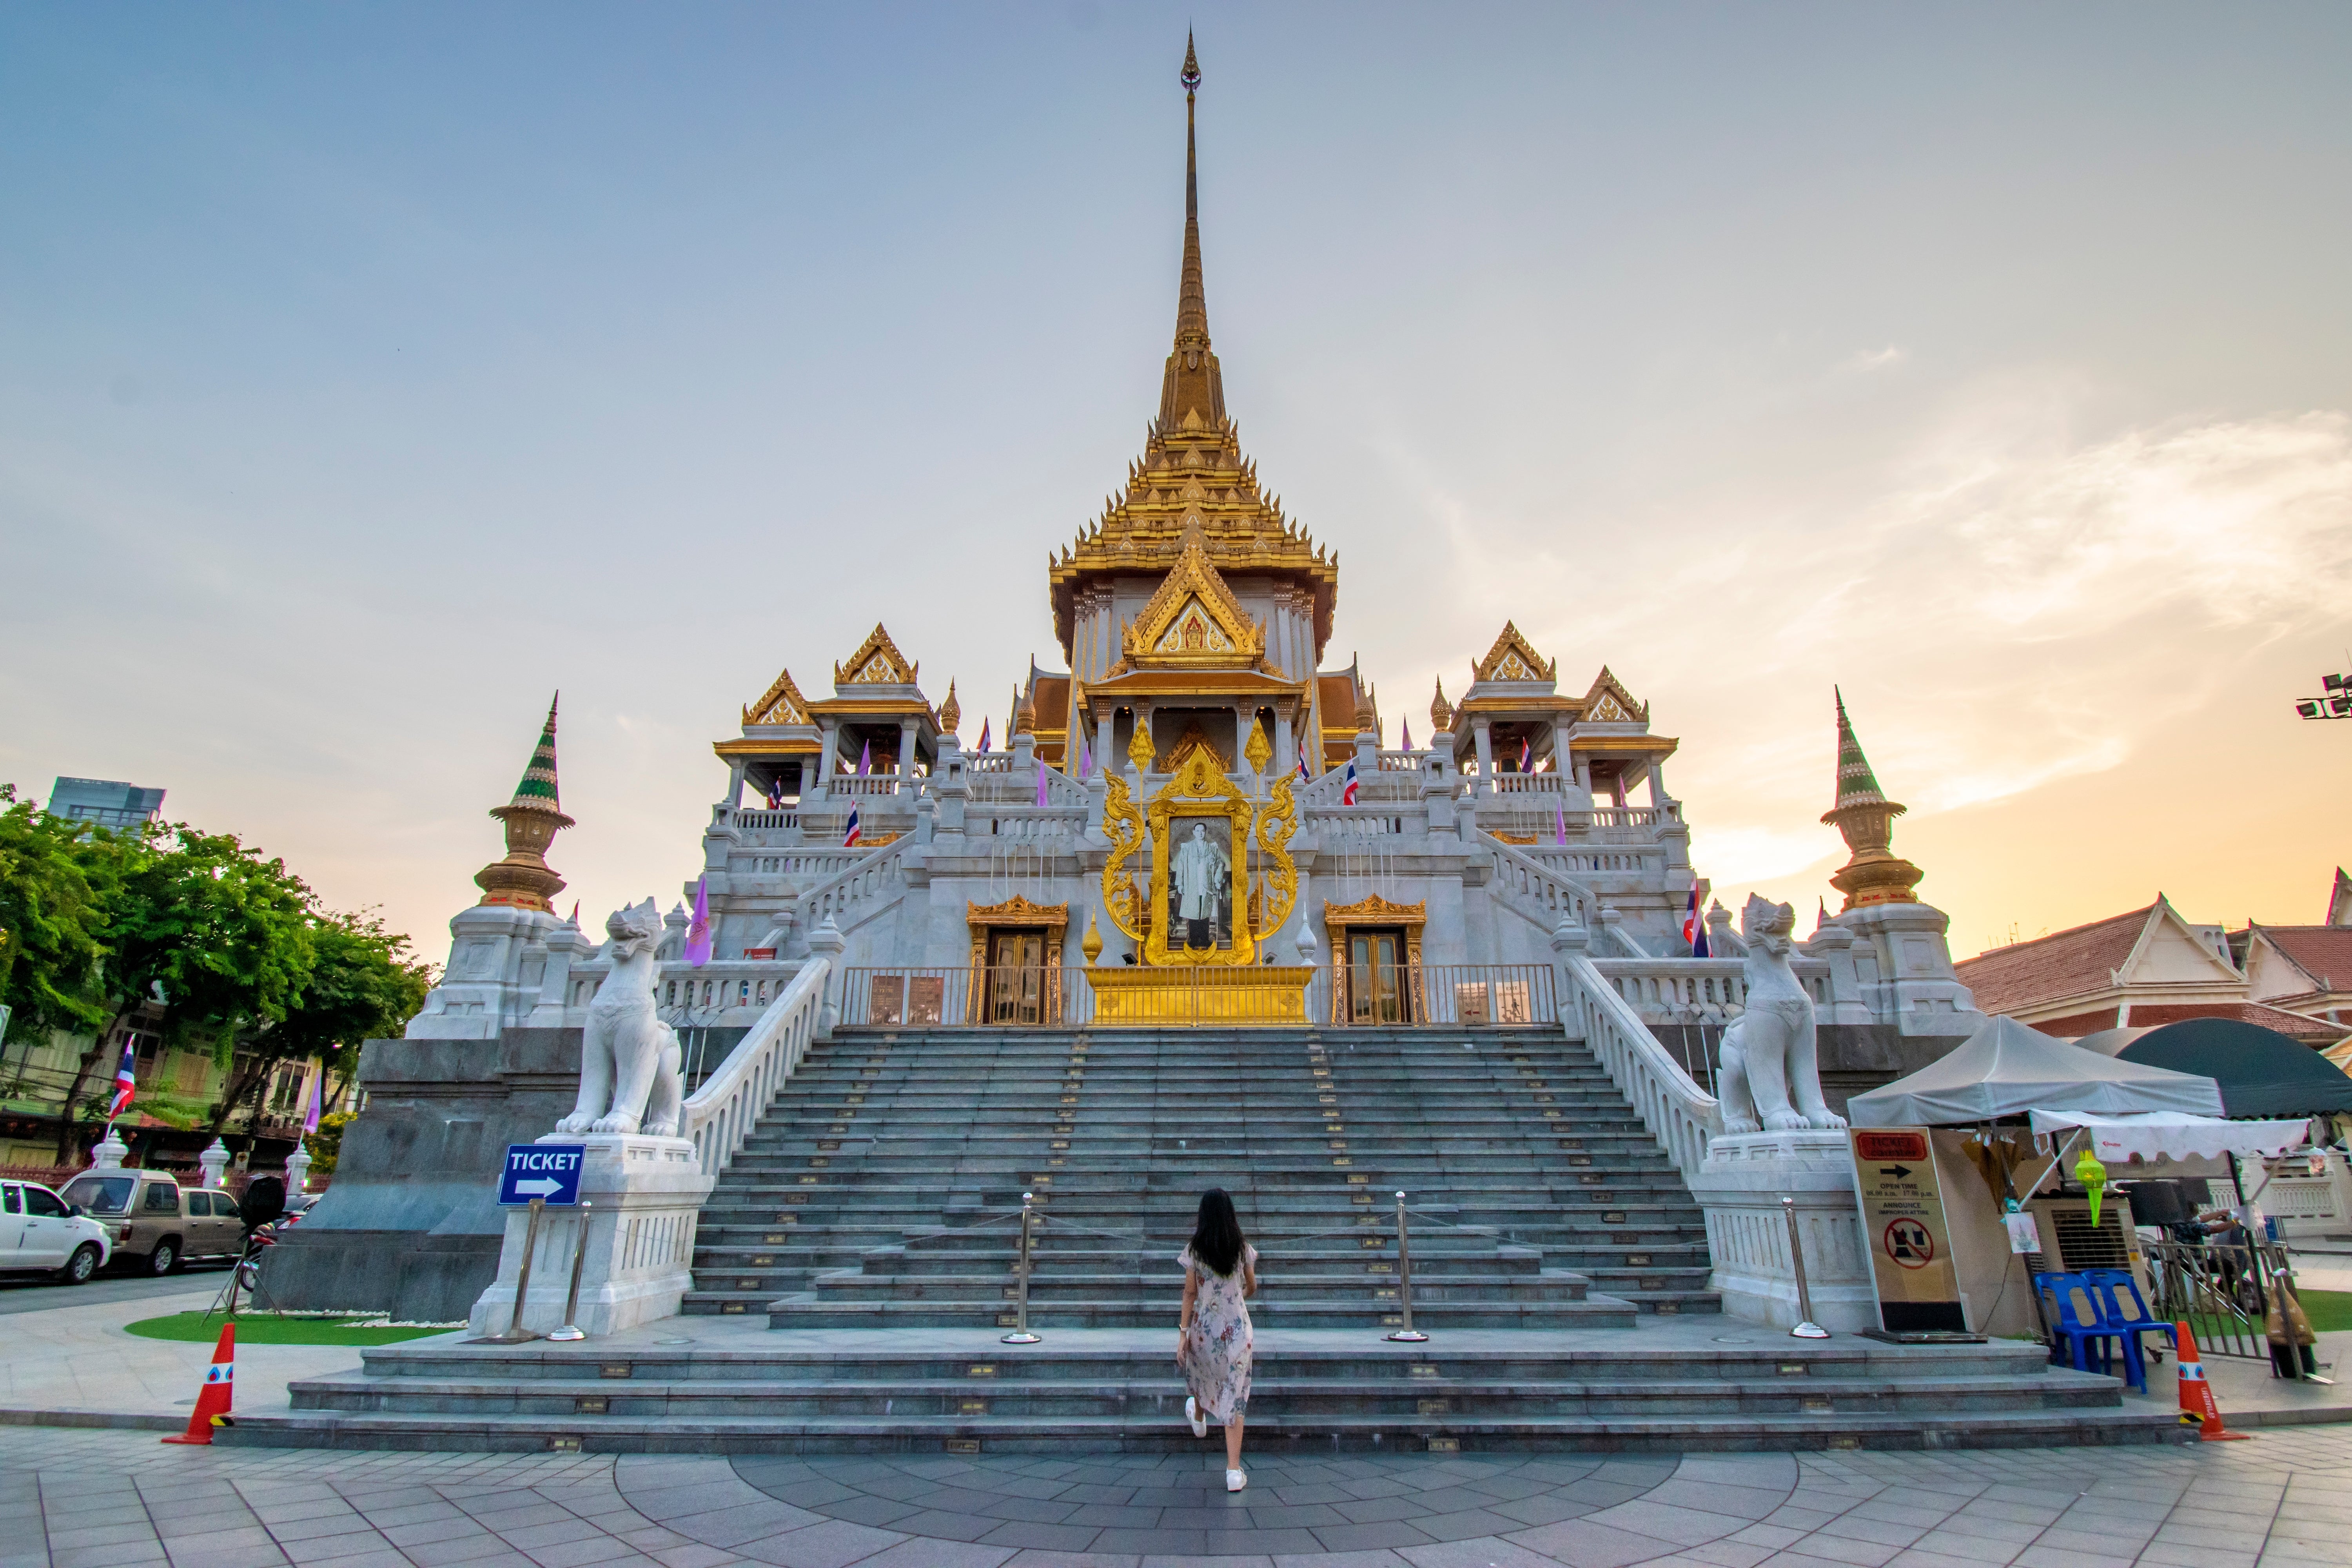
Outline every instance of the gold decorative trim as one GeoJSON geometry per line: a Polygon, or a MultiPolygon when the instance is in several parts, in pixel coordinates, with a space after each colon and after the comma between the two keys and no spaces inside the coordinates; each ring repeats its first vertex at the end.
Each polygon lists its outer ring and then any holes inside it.
{"type": "Polygon", "coordinates": [[[1492,829],[1492,836],[1500,841],[1509,844],[1522,846],[1532,846],[1540,842],[1540,836],[1532,834],[1520,835],[1492,829]]]}
{"type": "Polygon", "coordinates": [[[1408,905],[1387,900],[1376,893],[1356,903],[1340,905],[1325,902],[1324,917],[1326,926],[1343,926],[1360,924],[1421,926],[1427,922],[1427,900],[1408,905]]]}
{"type": "Polygon", "coordinates": [[[1475,680],[1540,682],[1557,679],[1557,660],[1548,661],[1535,650],[1512,622],[1508,621],[1484,659],[1473,668],[1475,680]]]}
{"type": "Polygon", "coordinates": [[[1108,674],[1114,679],[1134,668],[1261,668],[1264,661],[1264,630],[1238,602],[1195,536],[1188,537],[1175,563],[1145,608],[1122,631],[1122,657],[1108,674]]]}
{"type": "Polygon", "coordinates": [[[1100,878],[1106,912],[1123,933],[1141,943],[1143,964],[1153,967],[1249,965],[1255,963],[1260,932],[1279,929],[1297,900],[1297,872],[1286,846],[1297,828],[1297,811],[1287,773],[1274,783],[1267,804],[1261,809],[1220,770],[1213,750],[1204,744],[1184,751],[1169,780],[1140,810],[1133,804],[1124,778],[1114,773],[1107,780],[1104,829],[1112,847],[1100,878]],[[1186,816],[1223,816],[1231,825],[1235,920],[1233,946],[1223,950],[1170,949],[1162,921],[1152,916],[1166,902],[1172,825],[1181,806],[1186,816]],[[1140,888],[1128,863],[1148,838],[1152,848],[1149,882],[1140,888]]]}
{"type": "Polygon", "coordinates": [[[806,704],[786,668],[759,700],[742,709],[741,722],[745,725],[804,725],[812,723],[806,704]]]}
{"type": "Polygon", "coordinates": [[[835,665],[834,677],[835,685],[879,684],[917,685],[919,666],[905,659],[883,625],[879,623],[846,662],[835,665]]]}
{"type": "Polygon", "coordinates": [[[1011,899],[987,907],[967,902],[967,922],[974,926],[1020,927],[1039,926],[1066,926],[1069,918],[1067,902],[1051,906],[1037,904],[1018,894],[1011,899]]]}
{"type": "Polygon", "coordinates": [[[1585,722],[1646,722],[1649,717],[1649,705],[1636,700],[1604,664],[1585,697],[1580,716],[1585,722]]]}

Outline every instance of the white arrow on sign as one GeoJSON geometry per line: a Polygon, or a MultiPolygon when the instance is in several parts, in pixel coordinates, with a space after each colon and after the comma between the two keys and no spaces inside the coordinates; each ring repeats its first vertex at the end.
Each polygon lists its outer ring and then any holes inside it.
{"type": "Polygon", "coordinates": [[[518,1181],[514,1184],[514,1189],[519,1194],[545,1196],[562,1190],[563,1184],[551,1178],[518,1181]]]}

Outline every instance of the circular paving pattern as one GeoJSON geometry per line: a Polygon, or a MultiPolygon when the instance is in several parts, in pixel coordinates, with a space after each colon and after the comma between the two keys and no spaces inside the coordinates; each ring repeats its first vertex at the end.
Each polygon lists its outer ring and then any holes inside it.
{"type": "MultiPolygon", "coordinates": [[[[738,1477],[776,1500],[839,1521],[919,1537],[1048,1551],[1134,1555],[1269,1555],[1377,1550],[1505,1535],[1579,1518],[1641,1498],[1668,1482],[1684,1464],[1680,1458],[1555,1455],[1244,1455],[1250,1483],[1242,1493],[1226,1493],[1221,1445],[1206,1455],[738,1458],[731,1462],[738,1477]]],[[[1785,1456],[1743,1456],[1732,1460],[1748,1483],[1786,1491],[1796,1480],[1796,1466],[1785,1456]]]]}

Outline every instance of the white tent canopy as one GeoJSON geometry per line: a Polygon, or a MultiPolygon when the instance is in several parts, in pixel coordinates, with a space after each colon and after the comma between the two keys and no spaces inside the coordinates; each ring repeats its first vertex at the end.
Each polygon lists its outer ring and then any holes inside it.
{"type": "Polygon", "coordinates": [[[2243,1156],[2273,1155],[2306,1142],[2310,1129],[2307,1120],[2234,1121],[2170,1111],[2110,1115],[2035,1109],[2029,1113],[2033,1132],[2042,1134],[2079,1128],[2090,1134],[2092,1151],[2102,1163],[2212,1158],[2230,1152],[2243,1156]]]}
{"type": "Polygon", "coordinates": [[[1952,1125],[1991,1120],[2036,1110],[2075,1110],[2100,1115],[2165,1110],[2219,1118],[2224,1110],[2218,1087],[2211,1078],[2152,1068],[2080,1048],[2009,1018],[1994,1016],[1948,1055],[1905,1079],[1850,1100],[1848,1120],[1863,1126],[1952,1125]]]}

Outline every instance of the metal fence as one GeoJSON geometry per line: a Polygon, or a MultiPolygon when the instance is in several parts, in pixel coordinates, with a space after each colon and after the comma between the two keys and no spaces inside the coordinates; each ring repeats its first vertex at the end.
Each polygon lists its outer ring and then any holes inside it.
{"type": "Polygon", "coordinates": [[[845,1026],[987,1027],[1066,1029],[1119,1026],[1131,1020],[1155,1026],[1215,1026],[1280,1022],[1396,1028],[1539,1026],[1559,1022],[1555,971],[1549,965],[1372,964],[1316,969],[1301,992],[1296,980],[1244,968],[1175,966],[1146,972],[1122,971],[1116,1003],[1107,1008],[1083,968],[1050,965],[942,967],[875,966],[849,968],[843,973],[840,1018],[845,1026]]]}
{"type": "Polygon", "coordinates": [[[2168,1322],[2189,1322],[2201,1354],[2271,1361],[2277,1374],[2300,1380],[2316,1372],[2311,1347],[2295,1347],[2296,1325],[2303,1316],[2291,1258],[2284,1244],[2221,1245],[2169,1241],[2145,1243],[2155,1317],[2168,1322]],[[2273,1342],[2273,1317],[2283,1342],[2273,1342]]]}

